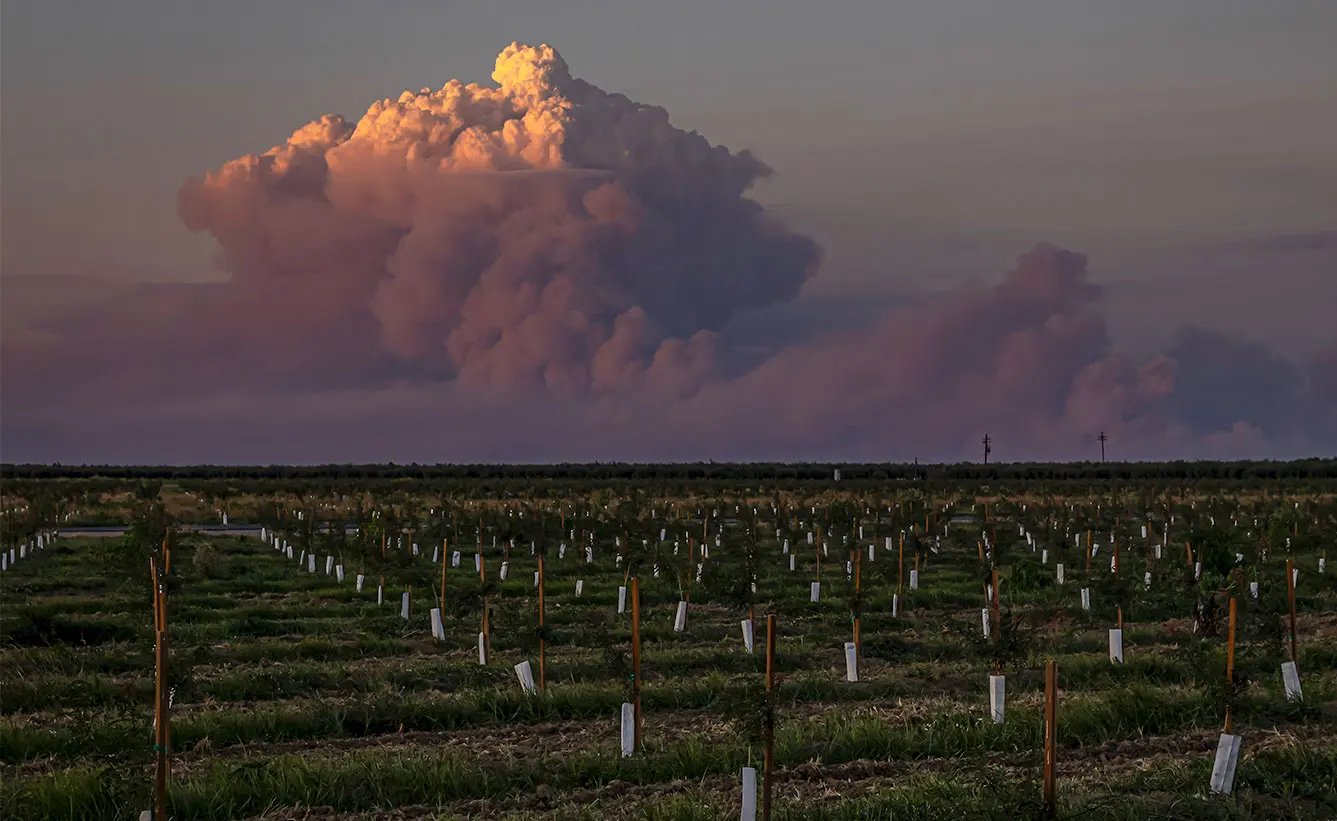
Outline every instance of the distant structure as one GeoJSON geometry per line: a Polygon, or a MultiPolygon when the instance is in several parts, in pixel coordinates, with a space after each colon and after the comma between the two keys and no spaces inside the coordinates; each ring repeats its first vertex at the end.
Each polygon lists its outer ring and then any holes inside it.
{"type": "Polygon", "coordinates": [[[984,464],[988,465],[989,456],[991,452],[991,438],[987,432],[983,437],[982,441],[984,448],[984,464]]]}
{"type": "Polygon", "coordinates": [[[1108,438],[1104,431],[1102,430],[1097,438],[1099,439],[1101,450],[1101,460],[1103,464],[1106,460],[1105,444],[1108,438]]]}
{"type": "Polygon", "coordinates": [[[839,468],[835,468],[833,471],[833,481],[838,482],[841,480],[841,472],[839,468]]]}

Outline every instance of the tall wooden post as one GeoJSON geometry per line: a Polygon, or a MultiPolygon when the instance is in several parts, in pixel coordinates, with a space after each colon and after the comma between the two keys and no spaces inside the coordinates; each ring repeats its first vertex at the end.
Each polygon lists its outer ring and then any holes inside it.
{"type": "Polygon", "coordinates": [[[159,610],[160,606],[159,581],[156,560],[150,555],[149,560],[151,587],[153,620],[154,632],[161,632],[161,616],[159,610]]]}
{"type": "Polygon", "coordinates": [[[439,607],[441,608],[443,619],[444,617],[446,598],[446,585],[447,569],[449,562],[448,558],[449,548],[449,539],[443,539],[441,560],[440,579],[439,607]]]}
{"type": "Polygon", "coordinates": [[[998,569],[995,565],[991,570],[991,600],[990,604],[994,623],[994,630],[997,641],[1001,627],[1000,595],[999,586],[999,573],[998,569]]]}
{"type": "Polygon", "coordinates": [[[545,619],[545,604],[544,587],[545,583],[544,570],[544,557],[540,554],[537,560],[538,582],[537,602],[538,610],[538,626],[540,632],[538,646],[538,665],[539,671],[538,684],[539,690],[544,690],[546,686],[546,640],[543,634],[545,619]]]}
{"type": "Polygon", "coordinates": [[[1225,712],[1224,732],[1228,734],[1232,732],[1233,716],[1230,702],[1233,698],[1233,670],[1235,655],[1236,620],[1237,606],[1237,600],[1232,596],[1229,600],[1228,621],[1226,684],[1227,702],[1225,712]]]}
{"type": "Polygon", "coordinates": [[[904,571],[904,551],[905,535],[903,531],[900,534],[898,546],[898,577],[897,592],[903,599],[904,571]]]}
{"type": "Polygon", "coordinates": [[[167,821],[167,784],[169,776],[170,718],[170,693],[168,675],[168,648],[166,591],[158,575],[156,563],[150,558],[150,569],[153,586],[155,649],[155,699],[154,714],[155,787],[153,812],[155,821],[167,821]]]}
{"type": "Polygon", "coordinates": [[[634,722],[633,751],[640,751],[642,721],[641,710],[641,652],[640,629],[640,607],[639,582],[638,577],[631,577],[632,617],[632,678],[634,722]]]}
{"type": "Polygon", "coordinates": [[[1056,817],[1056,784],[1057,666],[1055,661],[1051,659],[1046,662],[1045,679],[1044,735],[1043,770],[1043,818],[1052,819],[1056,817]]]}
{"type": "Polygon", "coordinates": [[[1297,643],[1294,559],[1287,559],[1286,566],[1286,574],[1289,620],[1289,633],[1290,655],[1292,662],[1298,662],[1297,643]]]}
{"type": "Polygon", "coordinates": [[[852,635],[856,651],[856,657],[861,659],[861,603],[859,599],[861,588],[861,555],[857,545],[851,549],[853,581],[855,605],[852,615],[852,635]]]}
{"type": "Polygon", "coordinates": [[[481,552],[480,545],[479,562],[479,569],[480,587],[483,591],[482,599],[481,630],[483,637],[484,659],[490,658],[490,621],[489,617],[490,599],[485,590],[486,580],[486,558],[481,552]]]}
{"type": "Polygon", "coordinates": [[[691,587],[695,572],[695,547],[693,538],[688,535],[687,540],[689,565],[685,584],[684,601],[690,602],[691,587]]]}
{"type": "Polygon", "coordinates": [[[776,615],[770,612],[767,616],[766,660],[766,709],[764,745],[764,788],[762,800],[762,820],[767,821],[771,818],[771,810],[773,787],[774,733],[775,716],[774,711],[775,664],[776,634],[776,615]]]}

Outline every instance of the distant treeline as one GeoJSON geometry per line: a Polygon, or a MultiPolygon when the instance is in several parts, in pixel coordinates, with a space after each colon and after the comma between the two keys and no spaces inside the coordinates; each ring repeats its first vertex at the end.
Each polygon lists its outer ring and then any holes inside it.
{"type": "Polygon", "coordinates": [[[458,480],[462,479],[612,481],[833,481],[834,471],[839,469],[842,482],[929,481],[970,482],[1007,481],[1108,481],[1172,480],[1240,481],[1287,479],[1337,479],[1337,459],[1314,459],[1287,461],[1186,461],[1164,462],[948,464],[726,463],[685,463],[651,464],[603,463],[532,465],[458,464],[421,465],[417,464],[336,464],[313,466],[149,466],[0,464],[0,479],[231,480],[458,480]]]}

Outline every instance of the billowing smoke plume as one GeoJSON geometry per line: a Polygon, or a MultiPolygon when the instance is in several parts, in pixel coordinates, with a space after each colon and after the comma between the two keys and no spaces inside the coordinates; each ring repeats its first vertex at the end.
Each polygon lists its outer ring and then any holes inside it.
{"type": "Polygon", "coordinates": [[[1174,390],[1175,363],[1162,357],[1138,366],[1111,352],[1103,318],[1092,308],[1099,291],[1088,281],[1085,256],[1041,244],[1019,258],[1014,268],[992,287],[972,286],[929,303],[895,311],[869,330],[783,351],[736,382],[715,386],[684,406],[700,413],[709,405],[727,405],[735,412],[727,424],[727,440],[756,449],[782,443],[785,451],[856,458],[862,452],[941,455],[940,443],[953,442],[952,455],[964,457],[980,434],[988,430],[1001,440],[1024,444],[1027,457],[1077,452],[1095,429],[1144,437],[1167,420],[1157,418],[1157,403],[1174,390]]]}
{"type": "Polygon", "coordinates": [[[1184,331],[1167,354],[1138,362],[1113,350],[1083,255],[1042,244],[1024,254],[1000,280],[921,298],[865,328],[791,345],[737,375],[716,362],[737,362],[720,332],[739,312],[793,299],[818,267],[819,248],[769,217],[747,192],[770,171],[746,151],[734,153],[671,125],[666,112],[576,80],[552,47],[512,44],[496,59],[495,88],[459,82],[374,103],[357,123],[323,115],[265,153],[240,157],[181,188],[178,206],[187,227],[216,237],[229,279],[218,284],[143,286],[116,302],[74,308],[46,323],[5,313],[3,436],[8,458],[121,461],[732,459],[956,459],[972,457],[987,430],[1003,460],[1091,456],[1095,433],[1108,431],[1120,458],[1305,455],[1337,448],[1337,345],[1304,371],[1259,346],[1200,330],[1184,331]]]}
{"type": "Polygon", "coordinates": [[[180,213],[189,227],[216,236],[237,287],[252,298],[256,311],[278,304],[283,312],[270,318],[307,336],[334,328],[370,336],[358,340],[427,372],[473,385],[540,387],[566,393],[628,389],[690,392],[713,370],[715,332],[738,310],[793,298],[818,264],[818,247],[767,217],[744,193],[770,170],[745,151],[736,154],[671,125],[666,112],[572,78],[564,61],[550,46],[510,45],[496,58],[495,89],[453,80],[437,91],[408,92],[373,104],[355,125],[331,114],[310,122],[267,153],[240,157],[180,191],[180,213]]]}

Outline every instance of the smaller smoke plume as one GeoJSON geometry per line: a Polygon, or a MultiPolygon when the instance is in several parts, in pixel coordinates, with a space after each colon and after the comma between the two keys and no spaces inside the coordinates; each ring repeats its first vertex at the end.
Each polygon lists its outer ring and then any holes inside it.
{"type": "Polygon", "coordinates": [[[907,458],[921,452],[941,454],[941,443],[954,442],[956,456],[965,456],[985,429],[1032,453],[1071,452],[1076,443],[1101,427],[1118,430],[1156,427],[1157,402],[1175,389],[1175,363],[1163,358],[1138,366],[1112,352],[1102,317],[1093,308],[1099,292],[1087,279],[1085,256],[1042,244],[1019,258],[1014,268],[992,287],[972,286],[925,305],[894,311],[870,330],[839,336],[812,345],[783,351],[736,382],[716,385],[683,405],[687,428],[714,408],[729,407],[726,439],[777,450],[907,458]]]}

